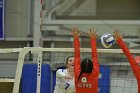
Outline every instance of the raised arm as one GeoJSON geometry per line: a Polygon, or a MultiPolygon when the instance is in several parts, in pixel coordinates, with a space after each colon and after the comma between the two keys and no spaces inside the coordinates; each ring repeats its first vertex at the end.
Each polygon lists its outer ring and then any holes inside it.
{"type": "Polygon", "coordinates": [[[130,52],[128,48],[125,44],[123,40],[122,41],[122,37],[119,33],[118,30],[115,30],[114,32],[114,36],[118,44],[123,51],[123,52],[126,56],[127,57],[133,71],[135,75],[135,76],[140,78],[139,75],[140,77],[140,68],[136,62],[136,61],[130,52]]]}
{"type": "Polygon", "coordinates": [[[92,55],[93,69],[93,73],[98,75],[99,73],[99,68],[98,57],[97,53],[96,40],[96,31],[95,27],[92,31],[90,28],[90,34],[89,32],[91,46],[92,55]]]}
{"type": "Polygon", "coordinates": [[[74,27],[72,30],[74,37],[74,49],[75,53],[74,51],[75,58],[74,67],[74,73],[76,78],[77,78],[81,69],[80,66],[80,46],[79,37],[80,33],[78,32],[78,28],[74,27]]]}

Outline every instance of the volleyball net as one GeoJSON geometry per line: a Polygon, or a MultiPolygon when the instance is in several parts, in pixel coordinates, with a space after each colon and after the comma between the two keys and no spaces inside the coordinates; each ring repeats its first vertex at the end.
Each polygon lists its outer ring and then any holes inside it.
{"type": "MultiPolygon", "coordinates": [[[[72,48],[46,48],[36,47],[32,48],[28,47],[26,48],[18,49],[1,49],[0,51],[0,55],[2,59],[5,66],[1,67],[0,73],[6,73],[0,76],[1,80],[1,82],[10,82],[9,80],[13,80],[12,82],[14,82],[13,89],[13,93],[19,93],[19,91],[22,93],[53,93],[54,88],[56,83],[56,70],[59,68],[64,68],[66,64],[66,58],[69,56],[74,56],[74,49],[72,48]],[[9,67],[8,66],[9,64],[4,63],[5,62],[7,62],[6,59],[13,66],[9,67]],[[11,73],[11,75],[9,74],[5,74],[7,73],[11,73]]],[[[137,82],[134,76],[129,63],[126,57],[123,53],[121,49],[98,49],[98,57],[100,66],[99,85],[99,92],[97,93],[137,93],[137,82]]],[[[87,58],[91,58],[91,49],[89,48],[81,48],[81,59],[87,58]]],[[[130,50],[133,56],[138,56],[140,55],[140,51],[138,50],[130,50]]]]}

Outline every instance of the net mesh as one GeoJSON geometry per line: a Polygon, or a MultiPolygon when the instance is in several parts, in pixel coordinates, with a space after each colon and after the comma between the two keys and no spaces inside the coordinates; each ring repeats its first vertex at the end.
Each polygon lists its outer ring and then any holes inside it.
{"type": "MultiPolygon", "coordinates": [[[[70,48],[28,48],[27,51],[28,51],[25,56],[23,54],[24,62],[24,63],[22,71],[22,76],[20,80],[22,86],[20,86],[22,92],[27,93],[35,93],[37,86],[37,70],[38,58],[38,54],[41,50],[42,52],[42,58],[41,56],[42,62],[41,79],[41,83],[40,85],[41,89],[41,93],[45,93],[45,92],[49,93],[53,93],[54,88],[56,83],[56,70],[61,67],[65,67],[66,63],[66,60],[68,56],[74,56],[74,50],[70,48]],[[25,83],[31,84],[30,87],[25,83]],[[30,83],[28,82],[31,81],[30,83]]],[[[108,49],[106,50],[102,49],[98,49],[98,56],[100,67],[99,84],[99,92],[97,93],[137,93],[137,82],[135,76],[134,76],[128,60],[121,50],[117,49],[108,49]]],[[[2,79],[6,77],[7,78],[15,78],[16,67],[18,67],[17,63],[22,61],[18,59],[18,52],[2,53],[1,51],[1,64],[3,64],[6,66],[12,65],[12,67],[0,67],[0,78],[2,79]],[[12,63],[5,63],[6,61],[10,62],[12,63]],[[10,70],[13,69],[15,70],[10,70]],[[11,74],[6,74],[9,73],[11,74]]],[[[81,49],[81,59],[87,58],[91,58],[91,54],[90,49],[81,49]]],[[[140,51],[138,50],[132,50],[131,52],[134,57],[140,55],[140,51]]],[[[20,52],[24,52],[26,51],[22,51],[20,52]]]]}

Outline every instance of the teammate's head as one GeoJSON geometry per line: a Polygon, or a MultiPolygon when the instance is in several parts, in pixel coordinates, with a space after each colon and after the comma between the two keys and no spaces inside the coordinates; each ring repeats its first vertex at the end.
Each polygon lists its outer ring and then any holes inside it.
{"type": "Polygon", "coordinates": [[[85,73],[91,73],[93,68],[93,65],[91,59],[87,58],[86,58],[82,60],[81,65],[81,69],[78,79],[79,80],[82,74],[85,73]]]}
{"type": "Polygon", "coordinates": [[[74,56],[69,56],[66,60],[66,68],[69,68],[74,67],[74,58],[75,60],[74,56]]]}

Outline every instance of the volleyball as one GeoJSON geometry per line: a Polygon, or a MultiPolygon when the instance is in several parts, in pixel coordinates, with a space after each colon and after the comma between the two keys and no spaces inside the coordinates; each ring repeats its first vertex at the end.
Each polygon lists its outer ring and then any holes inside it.
{"type": "Polygon", "coordinates": [[[114,42],[114,38],[111,34],[107,33],[105,34],[103,34],[100,39],[101,39],[101,44],[102,44],[104,48],[109,48],[113,46],[114,42]]]}

